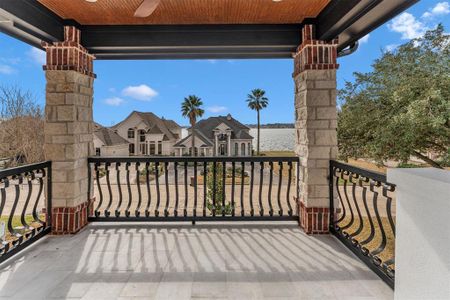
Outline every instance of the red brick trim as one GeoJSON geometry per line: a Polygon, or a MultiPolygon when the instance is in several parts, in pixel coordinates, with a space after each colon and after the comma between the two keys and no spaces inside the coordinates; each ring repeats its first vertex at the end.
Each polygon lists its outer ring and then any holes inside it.
{"type": "Polygon", "coordinates": [[[337,38],[329,42],[315,39],[315,25],[305,25],[302,29],[302,44],[297,49],[297,51],[294,55],[294,76],[306,70],[334,70],[339,68],[339,64],[337,64],[337,50],[338,42],[337,38]]]}
{"type": "Polygon", "coordinates": [[[299,212],[300,223],[300,227],[303,229],[306,234],[329,234],[329,207],[306,207],[302,201],[298,200],[299,212]]]}
{"type": "Polygon", "coordinates": [[[47,56],[46,65],[42,66],[44,70],[72,70],[95,78],[96,76],[93,72],[93,61],[95,57],[88,53],[87,49],[80,45],[81,35],[80,30],[72,26],[64,26],[64,41],[60,42],[46,43],[48,42],[42,42],[42,47],[46,50],[47,56]]]}
{"type": "Polygon", "coordinates": [[[95,199],[91,200],[83,203],[75,207],[56,207],[52,208],[52,234],[60,235],[65,234],[73,234],[77,232],[81,229],[88,224],[88,216],[92,215],[93,210],[93,206],[95,199]]]}

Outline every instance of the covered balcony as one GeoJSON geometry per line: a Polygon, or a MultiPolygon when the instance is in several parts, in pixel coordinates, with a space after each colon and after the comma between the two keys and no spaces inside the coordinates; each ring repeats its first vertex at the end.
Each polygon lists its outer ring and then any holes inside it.
{"type": "MultiPolygon", "coordinates": [[[[102,1],[0,0],[0,30],[23,41],[46,51],[45,162],[0,171],[0,213],[2,228],[0,256],[0,299],[177,299],[217,298],[238,299],[298,299],[349,298],[392,299],[399,269],[396,259],[396,231],[406,232],[397,227],[397,186],[406,176],[396,173],[392,182],[385,175],[337,162],[337,144],[336,73],[339,57],[351,54],[357,47],[359,39],[417,2],[402,0],[376,1],[362,0],[204,1],[102,1]],[[295,101],[296,153],[294,157],[211,156],[165,157],[96,157],[93,145],[93,116],[92,107],[95,77],[94,60],[149,59],[187,59],[292,58],[295,101]],[[139,16],[144,10],[157,7],[151,15],[139,16]]],[[[440,277],[435,282],[443,282],[446,278],[440,277]]]]}

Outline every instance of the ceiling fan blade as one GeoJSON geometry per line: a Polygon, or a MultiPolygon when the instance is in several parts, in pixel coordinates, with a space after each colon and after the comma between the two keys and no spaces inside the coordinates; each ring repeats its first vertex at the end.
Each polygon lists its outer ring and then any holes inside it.
{"type": "Polygon", "coordinates": [[[134,16],[136,17],[143,18],[150,16],[155,10],[158,6],[160,4],[161,0],[144,0],[142,3],[135,12],[134,16]]]}

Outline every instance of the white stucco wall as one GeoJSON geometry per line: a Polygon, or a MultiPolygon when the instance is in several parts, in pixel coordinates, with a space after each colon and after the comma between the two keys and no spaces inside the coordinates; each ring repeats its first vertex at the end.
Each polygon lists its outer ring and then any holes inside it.
{"type": "Polygon", "coordinates": [[[105,146],[101,147],[101,156],[105,157],[124,156],[129,156],[129,151],[128,144],[124,144],[120,145],[110,146],[105,146]]]}
{"type": "Polygon", "coordinates": [[[395,299],[399,300],[422,299],[450,299],[450,171],[441,170],[432,168],[422,169],[389,169],[387,175],[388,181],[396,184],[397,205],[396,210],[396,260],[395,299]]]}

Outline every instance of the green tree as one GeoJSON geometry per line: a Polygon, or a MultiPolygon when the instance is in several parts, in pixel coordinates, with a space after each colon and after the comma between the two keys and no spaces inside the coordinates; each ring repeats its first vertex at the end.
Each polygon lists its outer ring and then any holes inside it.
{"type": "Polygon", "coordinates": [[[265,95],[265,91],[261,89],[255,89],[251,91],[251,92],[247,97],[247,103],[249,108],[256,111],[257,113],[257,155],[261,154],[260,153],[260,111],[268,106],[269,102],[269,100],[265,95]]]}
{"type": "Polygon", "coordinates": [[[226,215],[230,215],[232,210],[231,204],[229,201],[225,201],[225,206],[223,206],[224,195],[224,191],[225,187],[223,184],[223,173],[224,169],[221,163],[214,163],[209,164],[207,173],[206,177],[207,191],[207,197],[208,201],[207,204],[207,208],[212,214],[214,210],[217,215],[224,213],[226,215]],[[213,197],[215,201],[215,205],[214,205],[213,197]]]}
{"type": "Polygon", "coordinates": [[[191,150],[192,156],[196,156],[195,145],[195,127],[197,120],[197,118],[201,118],[205,111],[201,108],[203,104],[202,100],[198,97],[194,95],[189,95],[191,96],[186,97],[182,103],[181,110],[183,117],[188,117],[191,127],[192,143],[191,150]]]}
{"type": "Polygon", "coordinates": [[[427,153],[434,153],[442,157],[446,155],[450,146],[450,36],[445,34],[443,26],[439,25],[436,29],[428,31],[423,37],[414,39],[391,52],[384,52],[381,57],[372,64],[373,70],[367,73],[355,73],[355,79],[353,83],[347,82],[344,89],[339,92],[339,98],[341,105],[338,121],[338,137],[340,154],[344,159],[351,158],[373,158],[381,164],[385,161],[390,159],[405,162],[413,155],[435,167],[442,168],[441,163],[428,157],[427,153]]]}

